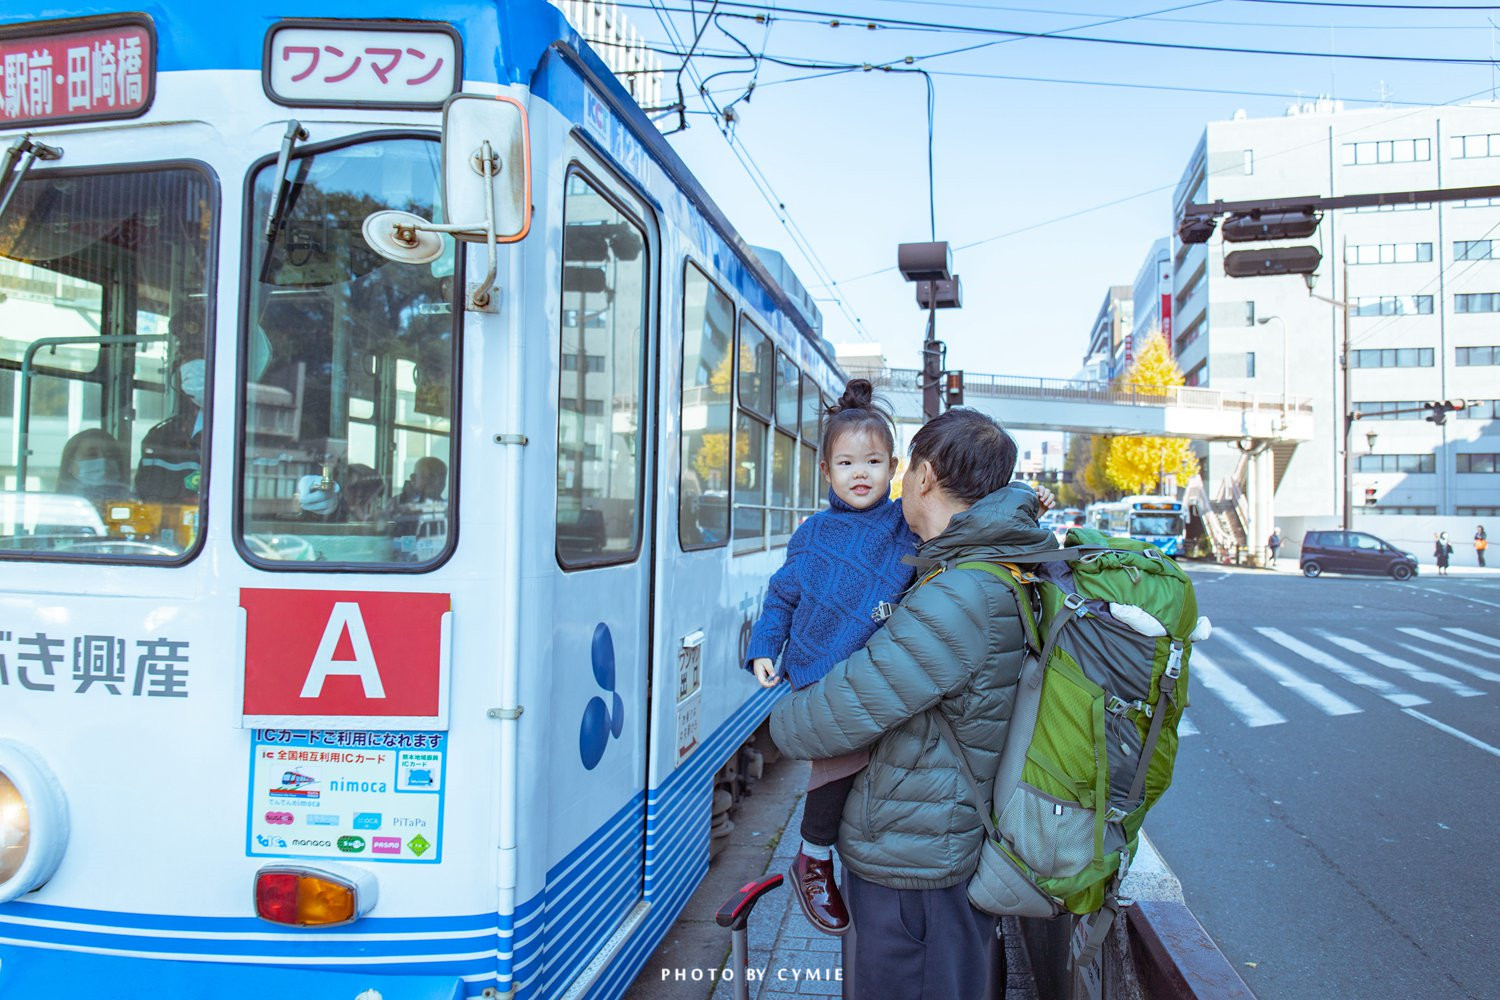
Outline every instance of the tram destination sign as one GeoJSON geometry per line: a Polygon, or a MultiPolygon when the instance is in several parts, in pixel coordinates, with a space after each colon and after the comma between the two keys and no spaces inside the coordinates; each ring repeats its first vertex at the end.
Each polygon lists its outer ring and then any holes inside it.
{"type": "Polygon", "coordinates": [[[267,32],[263,57],[263,86],[269,99],[288,106],[395,108],[439,108],[461,86],[462,56],[460,36],[450,24],[430,22],[393,22],[298,19],[278,22],[267,32]]]}
{"type": "Polygon", "coordinates": [[[156,38],[151,20],[142,14],[93,19],[30,23],[0,27],[0,128],[132,117],[145,113],[153,101],[156,70],[156,38]]]}

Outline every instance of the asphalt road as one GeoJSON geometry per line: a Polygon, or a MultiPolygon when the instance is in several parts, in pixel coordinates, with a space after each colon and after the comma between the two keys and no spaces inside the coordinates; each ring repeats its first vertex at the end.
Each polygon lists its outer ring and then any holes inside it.
{"type": "Polygon", "coordinates": [[[1214,637],[1194,649],[1190,698],[1173,786],[1147,820],[1146,829],[1183,884],[1186,901],[1260,1000],[1375,998],[1382,1000],[1490,1000],[1500,995],[1500,710],[1500,575],[1435,577],[1428,566],[1416,581],[1326,576],[1315,581],[1284,573],[1193,567],[1200,608],[1215,624],[1214,637]]]}

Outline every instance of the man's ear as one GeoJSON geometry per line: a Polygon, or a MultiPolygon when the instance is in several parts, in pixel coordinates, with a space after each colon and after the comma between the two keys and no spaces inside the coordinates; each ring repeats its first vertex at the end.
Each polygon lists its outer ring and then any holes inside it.
{"type": "Polygon", "coordinates": [[[929,460],[922,460],[914,465],[912,469],[915,479],[916,492],[923,495],[931,492],[936,487],[936,478],[934,468],[929,460]]]}

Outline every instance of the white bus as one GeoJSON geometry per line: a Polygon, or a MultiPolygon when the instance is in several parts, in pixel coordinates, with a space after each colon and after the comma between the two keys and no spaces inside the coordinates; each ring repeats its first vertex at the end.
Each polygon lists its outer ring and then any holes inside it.
{"type": "Polygon", "coordinates": [[[0,677],[0,995],[33,998],[103,989],[115,998],[279,995],[303,998],[620,997],[708,869],[713,778],[762,723],[776,697],[740,668],[747,632],[797,519],[817,509],[817,415],[842,380],[803,293],[775,281],[596,55],[540,0],[450,0],[424,19],[398,0],[317,0],[291,8],[243,4],[12,1],[0,8],[0,677]]]}
{"type": "Polygon", "coordinates": [[[1089,505],[1084,512],[1086,526],[1117,536],[1126,536],[1156,545],[1166,555],[1176,556],[1182,554],[1186,525],[1186,511],[1182,502],[1173,497],[1158,495],[1131,495],[1116,501],[1101,502],[1089,505]]]}

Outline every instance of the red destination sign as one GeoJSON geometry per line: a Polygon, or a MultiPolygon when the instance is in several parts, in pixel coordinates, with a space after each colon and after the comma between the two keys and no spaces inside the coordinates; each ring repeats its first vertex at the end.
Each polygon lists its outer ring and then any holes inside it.
{"type": "Polygon", "coordinates": [[[436,729],[446,727],[448,666],[447,627],[452,602],[448,594],[258,589],[241,589],[240,604],[245,616],[243,722],[251,727],[380,728],[436,729]]]}
{"type": "Polygon", "coordinates": [[[154,98],[155,39],[151,24],[145,17],[101,19],[80,30],[78,21],[0,27],[0,127],[136,116],[144,112],[154,98]]]}

